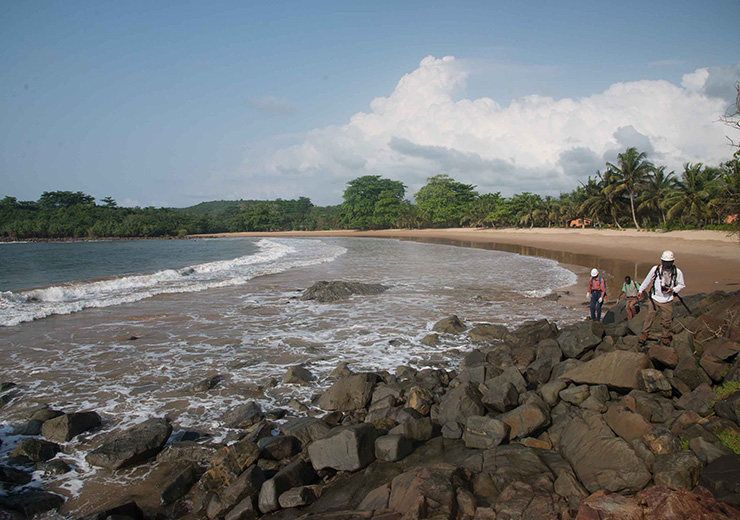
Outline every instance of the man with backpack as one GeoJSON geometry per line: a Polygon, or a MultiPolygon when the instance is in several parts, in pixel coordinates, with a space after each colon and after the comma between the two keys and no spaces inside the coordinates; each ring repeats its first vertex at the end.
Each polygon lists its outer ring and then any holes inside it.
{"type": "Polygon", "coordinates": [[[648,297],[651,301],[639,341],[640,345],[645,345],[656,315],[660,313],[662,322],[663,334],[662,341],[664,345],[670,345],[672,340],[671,334],[673,314],[673,302],[674,296],[685,287],[683,272],[674,265],[675,257],[673,251],[664,251],[661,256],[661,264],[653,267],[639,288],[638,298],[642,298],[643,294],[648,290],[648,297]]]}
{"type": "Polygon", "coordinates": [[[622,291],[618,297],[617,302],[618,304],[622,296],[624,293],[626,300],[626,312],[628,320],[634,317],[637,313],[636,306],[638,302],[639,285],[629,276],[625,276],[625,282],[622,287],[622,291]]]}
{"type": "Polygon", "coordinates": [[[590,298],[590,314],[591,320],[597,321],[601,321],[601,312],[602,306],[606,299],[606,284],[603,277],[599,276],[599,271],[595,267],[591,272],[591,277],[588,284],[587,298],[590,298]]]}

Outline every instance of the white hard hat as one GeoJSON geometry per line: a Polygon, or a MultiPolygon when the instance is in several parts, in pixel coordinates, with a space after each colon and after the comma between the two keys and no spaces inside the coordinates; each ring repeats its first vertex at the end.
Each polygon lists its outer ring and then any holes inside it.
{"type": "Polygon", "coordinates": [[[591,276],[594,277],[598,276],[599,272],[598,269],[594,268],[591,272],[591,276]]]}
{"type": "Polygon", "coordinates": [[[662,261],[674,261],[675,257],[673,252],[669,250],[667,250],[662,253],[661,258],[662,261]]]}

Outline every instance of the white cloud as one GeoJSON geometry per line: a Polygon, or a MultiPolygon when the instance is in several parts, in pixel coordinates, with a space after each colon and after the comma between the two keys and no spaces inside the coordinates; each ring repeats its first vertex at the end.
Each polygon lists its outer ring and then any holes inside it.
{"type": "Polygon", "coordinates": [[[310,130],[296,145],[264,149],[248,156],[243,179],[253,195],[293,197],[305,194],[318,204],[339,203],[346,182],[361,175],[378,174],[407,183],[410,195],[416,192],[432,174],[447,173],[462,182],[476,184],[481,192],[502,191],[506,195],[525,190],[548,195],[570,190],[630,145],[648,152],[651,159],[679,171],[684,162],[718,163],[730,157],[725,136],[728,129],[717,121],[727,105],[720,92],[722,85],[730,85],[740,77],[740,67],[700,69],[684,76],[681,87],[666,81],[638,81],[614,84],[605,91],[580,99],[556,99],[535,95],[515,99],[506,107],[489,98],[464,99],[468,70],[454,57],[437,58],[430,56],[423,59],[417,69],[401,78],[391,96],[373,99],[369,112],[355,114],[347,124],[310,130]]]}

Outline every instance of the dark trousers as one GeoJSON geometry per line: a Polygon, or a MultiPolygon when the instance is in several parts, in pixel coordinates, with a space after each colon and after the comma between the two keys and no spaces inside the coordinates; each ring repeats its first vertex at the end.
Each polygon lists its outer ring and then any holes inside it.
{"type": "Polygon", "coordinates": [[[597,321],[601,321],[601,315],[602,303],[599,302],[599,298],[601,297],[602,293],[599,291],[591,291],[590,311],[591,319],[597,321]]]}

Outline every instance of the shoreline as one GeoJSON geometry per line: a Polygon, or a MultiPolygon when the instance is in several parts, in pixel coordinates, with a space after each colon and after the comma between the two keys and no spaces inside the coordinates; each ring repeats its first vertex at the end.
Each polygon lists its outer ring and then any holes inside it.
{"type": "MultiPolygon", "coordinates": [[[[616,301],[624,276],[628,275],[640,283],[652,266],[658,263],[661,252],[667,249],[673,250],[676,255],[676,265],[683,271],[688,283],[684,294],[707,293],[719,290],[730,292],[740,290],[740,243],[737,238],[723,231],[678,231],[663,233],[647,231],[546,228],[514,229],[447,228],[414,230],[400,229],[369,231],[338,230],[334,231],[249,232],[190,235],[189,239],[210,238],[264,237],[327,237],[382,238],[446,244],[467,247],[490,249],[557,260],[563,266],[579,266],[589,270],[595,266],[604,274],[608,284],[609,304],[616,301]]],[[[586,285],[587,273],[577,273],[579,278],[578,285],[586,285]]]]}

